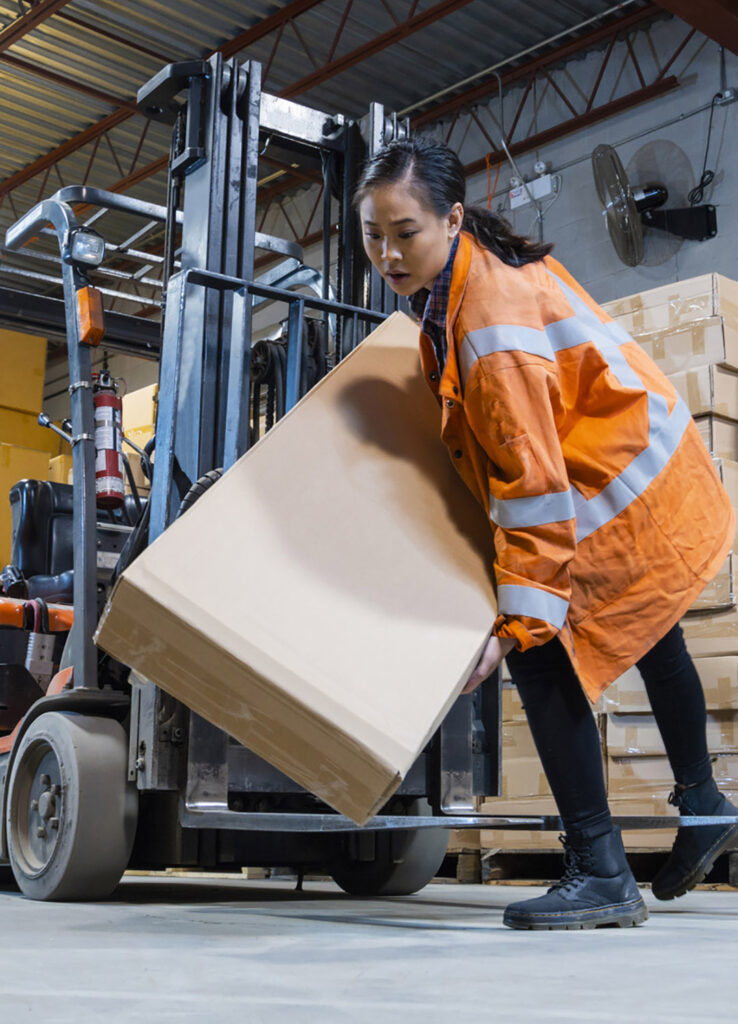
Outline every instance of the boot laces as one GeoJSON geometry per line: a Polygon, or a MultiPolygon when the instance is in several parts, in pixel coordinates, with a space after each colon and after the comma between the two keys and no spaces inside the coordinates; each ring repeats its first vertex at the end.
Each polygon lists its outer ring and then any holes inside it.
{"type": "Polygon", "coordinates": [[[688,791],[696,789],[704,783],[699,782],[698,783],[684,784],[676,783],[674,790],[668,795],[667,802],[681,810],[682,813],[691,813],[690,809],[685,801],[685,795],[688,791]]]}
{"type": "Polygon", "coordinates": [[[565,836],[561,835],[559,839],[564,848],[564,870],[561,878],[548,889],[549,893],[557,891],[571,891],[592,874],[593,864],[593,857],[591,843],[576,848],[569,842],[565,836]]]}
{"type": "Polygon", "coordinates": [[[676,786],[674,790],[668,795],[667,802],[671,805],[679,809],[682,807],[683,801],[683,796],[680,787],[676,786]]]}

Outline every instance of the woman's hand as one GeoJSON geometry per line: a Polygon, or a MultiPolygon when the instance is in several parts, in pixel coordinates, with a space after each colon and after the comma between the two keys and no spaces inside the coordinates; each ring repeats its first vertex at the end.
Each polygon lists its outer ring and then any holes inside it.
{"type": "Polygon", "coordinates": [[[501,638],[491,635],[475,668],[461,692],[465,694],[472,693],[497,667],[506,655],[515,645],[516,640],[508,638],[501,638]]]}

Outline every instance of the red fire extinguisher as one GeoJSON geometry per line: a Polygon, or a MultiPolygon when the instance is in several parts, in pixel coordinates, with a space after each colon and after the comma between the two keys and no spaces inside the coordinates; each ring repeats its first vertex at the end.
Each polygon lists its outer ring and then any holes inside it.
{"type": "Polygon", "coordinates": [[[92,375],[95,424],[96,470],[96,485],[97,507],[105,509],[111,509],[119,507],[123,504],[125,492],[124,485],[122,450],[122,400],[118,393],[117,382],[106,369],[92,375]]]}

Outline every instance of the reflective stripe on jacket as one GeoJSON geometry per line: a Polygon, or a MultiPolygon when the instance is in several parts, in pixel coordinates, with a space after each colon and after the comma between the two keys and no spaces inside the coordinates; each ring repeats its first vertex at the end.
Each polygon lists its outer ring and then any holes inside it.
{"type": "Polygon", "coordinates": [[[430,339],[421,333],[421,363],[442,408],[442,437],[461,476],[488,513],[493,532],[498,604],[494,633],[515,639],[521,651],[560,635],[589,697],[594,701],[609,683],[644,655],[677,621],[720,568],[732,545],[735,515],[686,405],[652,360],[552,258],[520,267],[509,267],[463,232],[454,265],[447,320],[448,359],[440,381],[430,339]]]}

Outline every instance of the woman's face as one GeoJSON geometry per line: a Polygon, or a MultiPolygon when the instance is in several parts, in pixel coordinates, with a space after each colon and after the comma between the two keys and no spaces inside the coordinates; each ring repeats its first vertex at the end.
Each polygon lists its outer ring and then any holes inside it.
{"type": "Polygon", "coordinates": [[[457,202],[448,215],[440,217],[419,201],[414,191],[405,181],[395,183],[376,187],[363,198],[359,207],[365,251],[373,265],[395,293],[406,296],[413,294],[422,288],[430,288],[445,266],[453,240],[459,232],[463,218],[463,206],[457,202]]]}

